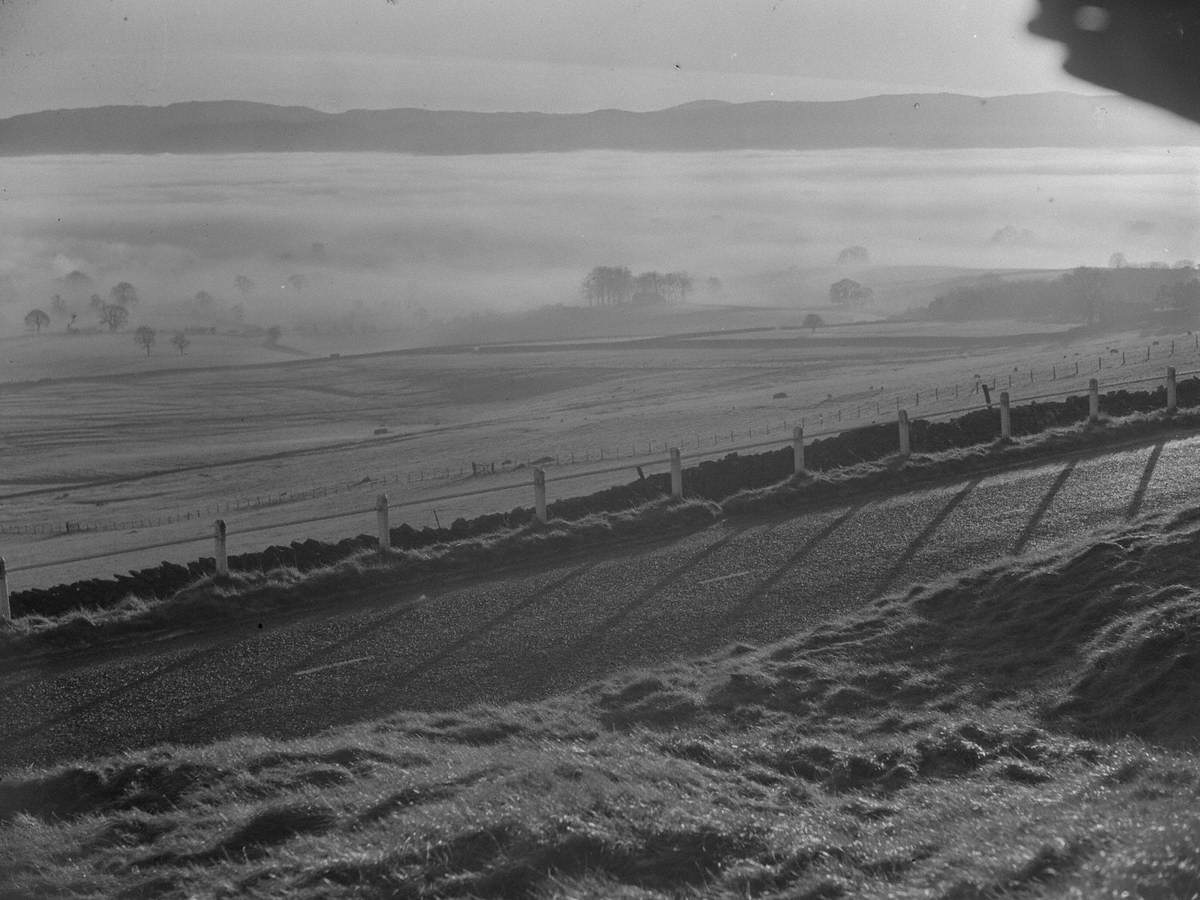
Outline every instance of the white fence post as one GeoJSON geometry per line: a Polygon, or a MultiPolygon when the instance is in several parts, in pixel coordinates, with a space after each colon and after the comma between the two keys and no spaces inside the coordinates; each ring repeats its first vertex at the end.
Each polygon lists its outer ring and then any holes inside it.
{"type": "Polygon", "coordinates": [[[1167,397],[1167,411],[1171,413],[1175,412],[1178,407],[1177,392],[1177,379],[1175,367],[1167,367],[1166,391],[1167,397]]]}
{"type": "Polygon", "coordinates": [[[539,522],[544,523],[547,521],[546,499],[546,483],[544,470],[540,468],[533,468],[534,484],[535,513],[539,522]]]}
{"type": "Polygon", "coordinates": [[[1088,422],[1091,424],[1097,423],[1099,416],[1099,384],[1097,379],[1093,378],[1089,380],[1089,415],[1088,422]]]}
{"type": "Polygon", "coordinates": [[[798,474],[805,471],[805,461],[804,432],[802,426],[796,426],[793,431],[793,451],[794,473],[798,474]]]}
{"type": "Polygon", "coordinates": [[[0,620],[7,621],[11,621],[12,616],[7,576],[6,564],[4,559],[0,557],[0,620]]]}
{"type": "Polygon", "coordinates": [[[217,519],[214,524],[214,548],[216,571],[217,576],[225,576],[229,574],[226,544],[227,530],[225,520],[217,519]]]}
{"type": "Polygon", "coordinates": [[[1006,391],[1000,393],[1000,412],[1001,438],[1009,441],[1012,437],[1010,398],[1010,394],[1006,391]]]}
{"type": "Polygon", "coordinates": [[[376,506],[377,520],[377,528],[379,548],[381,552],[388,551],[391,547],[388,498],[386,494],[380,494],[377,498],[376,506]]]}
{"type": "Polygon", "coordinates": [[[683,494],[683,490],[682,469],[680,451],[678,448],[670,448],[671,488],[672,497],[677,498],[682,498],[683,494]]]}
{"type": "Polygon", "coordinates": [[[903,409],[898,411],[899,445],[901,455],[906,457],[911,455],[910,425],[907,411],[903,409]]]}

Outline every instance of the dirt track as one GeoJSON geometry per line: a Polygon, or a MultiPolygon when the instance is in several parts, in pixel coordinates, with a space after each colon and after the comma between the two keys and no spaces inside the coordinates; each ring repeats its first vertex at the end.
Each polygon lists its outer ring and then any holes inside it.
{"type": "Polygon", "coordinates": [[[12,670],[0,677],[0,750],[7,765],[104,753],[157,742],[202,742],[242,733],[291,736],[404,709],[450,709],[476,703],[545,697],[620,670],[709,651],[735,641],[765,643],[867,603],[880,595],[1014,552],[1034,551],[1133,515],[1188,502],[1200,487],[1200,438],[1187,438],[1086,459],[1059,462],[788,518],[719,526],[669,544],[553,566],[488,582],[354,598],[331,598],[331,610],[281,622],[243,623],[227,631],[12,670]]]}

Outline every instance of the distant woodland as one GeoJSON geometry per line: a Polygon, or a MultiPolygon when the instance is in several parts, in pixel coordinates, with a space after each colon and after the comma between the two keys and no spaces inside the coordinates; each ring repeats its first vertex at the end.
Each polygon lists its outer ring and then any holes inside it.
{"type": "Polygon", "coordinates": [[[584,280],[581,289],[582,296],[590,306],[612,306],[630,303],[642,305],[679,302],[684,303],[693,286],[693,279],[685,272],[673,272],[663,273],[652,271],[634,275],[627,266],[599,266],[592,269],[584,280]]]}
{"type": "Polygon", "coordinates": [[[1053,279],[1014,279],[996,275],[986,276],[973,284],[955,288],[935,298],[928,306],[927,315],[934,319],[955,321],[988,319],[1017,318],[1077,323],[1089,326],[1131,325],[1168,325],[1189,328],[1200,323],[1200,272],[1189,262],[1180,262],[1174,269],[1161,264],[1144,267],[1078,268],[1053,279]]]}

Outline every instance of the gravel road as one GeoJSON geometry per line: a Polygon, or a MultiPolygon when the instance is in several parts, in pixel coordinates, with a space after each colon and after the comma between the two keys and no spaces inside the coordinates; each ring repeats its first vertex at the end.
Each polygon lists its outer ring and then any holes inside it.
{"type": "Polygon", "coordinates": [[[784,518],[722,524],[676,541],[481,581],[414,590],[380,591],[334,608],[275,622],[242,623],[225,630],[6,669],[0,676],[0,767],[87,757],[160,742],[206,742],[238,734],[295,736],[404,709],[453,709],[476,703],[542,698],[612,673],[709,651],[736,641],[765,643],[858,607],[883,594],[1013,553],[1042,550],[1130,516],[1186,503],[1200,492],[1200,437],[1188,437],[1090,457],[1066,460],[784,518]]]}

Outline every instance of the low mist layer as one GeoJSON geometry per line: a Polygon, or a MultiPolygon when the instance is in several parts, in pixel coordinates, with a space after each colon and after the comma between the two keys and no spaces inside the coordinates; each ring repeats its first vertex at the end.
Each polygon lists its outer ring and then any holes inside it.
{"type": "MultiPolygon", "coordinates": [[[[351,321],[354,328],[415,326],[441,316],[579,302],[581,280],[597,264],[691,273],[699,302],[773,303],[794,301],[763,293],[764,274],[826,268],[835,281],[838,257],[846,247],[864,247],[870,254],[849,266],[957,266],[971,268],[1056,268],[1106,264],[1115,252],[1135,263],[1196,258],[1200,235],[1194,207],[1200,149],[883,151],[879,150],[662,154],[612,152],[445,157],[369,154],[24,157],[0,160],[6,226],[0,236],[0,335],[20,332],[31,307],[47,309],[56,331],[75,313],[78,325],[97,325],[86,301],[124,280],[136,286],[140,300],[130,325],[165,313],[293,328],[351,321]]],[[[822,276],[796,306],[823,304],[822,276]]]]}

